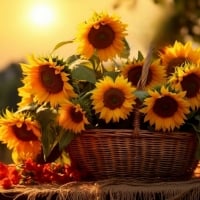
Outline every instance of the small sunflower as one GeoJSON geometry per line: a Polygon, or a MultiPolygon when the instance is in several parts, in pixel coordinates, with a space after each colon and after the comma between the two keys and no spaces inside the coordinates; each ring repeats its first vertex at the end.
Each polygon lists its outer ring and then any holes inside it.
{"type": "Polygon", "coordinates": [[[85,125],[89,123],[85,114],[85,112],[81,107],[79,104],[74,104],[70,102],[68,102],[64,104],[59,108],[59,114],[58,121],[61,126],[66,129],[69,130],[73,131],[75,133],[80,133],[81,131],[85,130],[85,125]]]}
{"type": "Polygon", "coordinates": [[[0,122],[0,141],[5,144],[7,144],[8,149],[13,150],[14,153],[19,155],[17,156],[24,159],[30,158],[35,159],[39,154],[41,150],[41,144],[40,140],[41,134],[39,126],[37,122],[32,120],[30,116],[25,115],[21,113],[13,113],[7,110],[6,111],[2,117],[1,115],[0,122]]]}
{"type": "Polygon", "coordinates": [[[52,57],[48,59],[31,57],[30,58],[29,60],[30,64],[21,64],[22,70],[25,77],[23,81],[25,85],[29,85],[30,86],[25,88],[27,89],[22,89],[21,94],[23,96],[29,93],[28,95],[30,96],[30,94],[34,96],[34,100],[40,104],[45,103],[43,102],[48,102],[53,106],[55,106],[60,103],[72,97],[75,97],[76,95],[73,89],[73,88],[69,82],[69,74],[67,74],[64,70],[64,66],[57,65],[57,63],[53,61],[52,57]]]}
{"type": "MultiPolygon", "coordinates": [[[[154,86],[162,84],[165,80],[166,74],[164,67],[159,64],[159,60],[154,60],[156,61],[152,62],[149,68],[145,89],[154,87],[154,86]]],[[[128,81],[130,81],[134,87],[137,87],[137,85],[142,73],[142,68],[144,64],[144,60],[140,61],[135,61],[124,66],[121,70],[124,77],[128,78],[128,81]]]]}
{"type": "Polygon", "coordinates": [[[186,92],[179,92],[177,93],[169,91],[169,89],[163,86],[162,86],[160,90],[161,91],[152,90],[148,91],[150,96],[145,99],[144,101],[144,105],[145,107],[141,109],[141,112],[145,114],[144,120],[145,122],[149,121],[150,125],[155,125],[155,130],[172,131],[177,127],[178,128],[183,124],[187,114],[189,113],[189,103],[185,100],[185,96],[186,92]]]}
{"type": "Polygon", "coordinates": [[[103,13],[103,12],[98,14],[96,13],[87,21],[81,24],[78,30],[78,33],[75,41],[79,44],[78,49],[79,53],[87,58],[89,58],[94,54],[96,53],[100,60],[106,61],[107,60],[114,57],[119,54],[123,51],[125,46],[123,40],[126,34],[125,33],[126,29],[126,25],[121,22],[118,17],[114,16],[110,16],[106,13],[103,13]]]}
{"type": "Polygon", "coordinates": [[[100,119],[106,120],[104,121],[108,124],[111,120],[114,122],[119,122],[120,118],[123,119],[127,119],[128,116],[133,109],[133,104],[134,106],[135,102],[136,97],[132,94],[135,90],[135,88],[131,86],[131,83],[126,79],[122,76],[118,76],[115,81],[110,77],[106,76],[104,79],[96,83],[96,87],[92,92],[92,96],[91,96],[93,108],[94,108],[95,112],[100,114],[100,119]]]}
{"type": "Polygon", "coordinates": [[[188,64],[186,64],[182,67],[176,68],[176,69],[175,73],[173,73],[169,80],[169,82],[173,88],[174,88],[177,90],[186,91],[186,96],[191,108],[193,109],[198,108],[200,107],[200,65],[188,64]]]}
{"type": "Polygon", "coordinates": [[[165,47],[163,52],[160,52],[160,57],[162,65],[164,65],[166,68],[168,76],[169,75],[174,72],[174,68],[177,66],[180,66],[186,63],[192,63],[197,64],[200,60],[199,53],[200,55],[200,50],[198,49],[194,49],[192,46],[191,42],[186,42],[188,43],[183,44],[180,42],[176,41],[173,46],[167,46],[165,47]]]}

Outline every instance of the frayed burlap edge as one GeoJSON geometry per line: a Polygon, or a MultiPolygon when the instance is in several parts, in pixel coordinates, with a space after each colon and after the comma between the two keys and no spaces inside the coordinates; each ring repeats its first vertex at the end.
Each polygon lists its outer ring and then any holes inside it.
{"type": "Polygon", "coordinates": [[[26,196],[27,200],[35,200],[41,197],[45,197],[46,200],[52,200],[50,199],[61,200],[102,200],[106,199],[115,200],[134,200],[138,199],[149,200],[154,200],[158,199],[163,200],[195,200],[200,199],[200,179],[194,179],[187,181],[171,182],[149,183],[145,183],[138,181],[132,180],[128,180],[110,179],[94,182],[71,182],[61,186],[59,185],[42,185],[27,187],[19,186],[14,189],[10,190],[1,190],[1,194],[8,197],[12,193],[16,193],[16,196],[12,199],[16,200],[23,196],[26,196]]]}

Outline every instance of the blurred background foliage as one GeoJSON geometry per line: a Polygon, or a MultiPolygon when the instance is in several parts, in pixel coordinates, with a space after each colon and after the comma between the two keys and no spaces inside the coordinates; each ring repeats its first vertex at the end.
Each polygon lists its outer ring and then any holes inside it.
{"type": "MultiPolygon", "coordinates": [[[[172,15],[167,18],[165,24],[164,22],[161,31],[161,36],[160,38],[163,42],[168,43],[172,43],[176,40],[178,40],[184,42],[188,40],[191,40],[199,44],[200,40],[200,0],[173,0],[171,10],[172,8],[172,15]]],[[[161,6],[165,6],[167,1],[168,0],[154,0],[154,2],[161,5],[161,6]]]]}
{"type": "Polygon", "coordinates": [[[20,82],[22,76],[21,71],[20,65],[17,63],[11,63],[8,67],[7,65],[6,70],[1,71],[0,74],[0,83],[1,81],[0,88],[0,113],[4,112],[5,108],[12,109],[10,110],[16,111],[17,107],[17,101],[18,103],[20,99],[18,96],[17,88],[21,86],[22,85],[21,80],[20,82]]]}
{"type": "MultiPolygon", "coordinates": [[[[173,44],[175,40],[185,42],[189,40],[193,41],[194,44],[199,45],[200,41],[200,0],[152,0],[156,5],[164,8],[169,9],[169,14],[161,24],[155,31],[156,32],[154,40],[158,48],[162,48],[163,45],[169,44],[173,44]]],[[[21,84],[21,78],[22,76],[20,66],[18,63],[11,63],[2,71],[0,71],[0,111],[1,113],[7,108],[14,111],[17,109],[16,105],[20,100],[17,93],[17,89],[21,84]]],[[[134,11],[136,5],[139,0],[115,0],[112,6],[112,9],[115,10],[119,9],[124,3],[128,4],[129,13],[134,11]]],[[[2,143],[0,146],[0,161],[7,163],[11,163],[10,153],[2,143]]],[[[152,12],[149,9],[148,12],[152,12]]],[[[151,14],[154,15],[154,13],[151,14]]],[[[154,27],[151,28],[154,29],[154,27]]]]}
{"type": "MultiPolygon", "coordinates": [[[[156,29],[157,34],[156,34],[155,38],[158,43],[158,45],[162,46],[164,44],[170,44],[174,43],[175,40],[178,40],[184,42],[188,40],[191,40],[199,44],[200,40],[200,0],[152,0],[155,4],[169,10],[168,15],[165,19],[160,25],[160,26],[157,31],[156,29]]],[[[131,8],[134,13],[134,8],[137,4],[139,0],[116,0],[114,4],[113,5],[113,9],[120,9],[120,8],[125,2],[129,1],[129,8],[130,10],[131,8]]],[[[147,9],[147,13],[152,11],[147,9]]],[[[154,13],[151,14],[154,15],[154,13]]]]}

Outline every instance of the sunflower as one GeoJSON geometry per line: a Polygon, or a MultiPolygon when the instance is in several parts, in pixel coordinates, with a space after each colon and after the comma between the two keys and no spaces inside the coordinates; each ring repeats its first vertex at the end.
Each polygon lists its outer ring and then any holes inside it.
{"type": "Polygon", "coordinates": [[[145,122],[149,121],[150,125],[155,125],[155,130],[172,131],[177,127],[178,128],[183,124],[187,114],[189,113],[189,103],[185,100],[185,96],[186,92],[177,92],[179,93],[171,92],[167,87],[163,86],[162,86],[160,90],[161,91],[153,90],[149,90],[149,94],[150,96],[145,99],[144,102],[144,106],[146,106],[141,109],[141,112],[145,114],[144,120],[145,122]]]}
{"type": "Polygon", "coordinates": [[[39,154],[41,150],[41,144],[40,140],[41,134],[39,126],[37,122],[32,120],[30,116],[18,112],[14,113],[7,110],[6,110],[4,114],[1,116],[0,121],[0,141],[5,144],[7,144],[8,149],[13,150],[20,158],[25,159],[30,158],[35,159],[39,154]]]}
{"type": "Polygon", "coordinates": [[[41,104],[45,102],[49,102],[52,106],[55,106],[65,100],[76,96],[72,86],[69,82],[69,74],[67,74],[64,70],[64,66],[61,66],[55,61],[50,57],[49,59],[41,58],[36,58],[33,56],[29,58],[29,63],[31,64],[21,64],[22,70],[25,77],[23,81],[24,85],[28,85],[30,86],[25,88],[27,89],[22,89],[21,94],[19,95],[25,96],[30,95],[34,96],[34,101],[39,102],[37,103],[41,104]]]}
{"type": "Polygon", "coordinates": [[[161,63],[166,67],[167,73],[169,75],[174,72],[174,68],[177,66],[180,66],[184,64],[185,63],[192,63],[197,64],[200,60],[199,53],[200,55],[200,50],[198,49],[194,49],[192,46],[191,42],[186,42],[188,43],[183,44],[180,42],[176,41],[173,46],[167,46],[165,47],[163,52],[160,52],[161,63]]]}
{"type": "MultiPolygon", "coordinates": [[[[31,89],[31,88],[30,84],[26,83],[28,84],[25,84],[22,86],[18,88],[18,96],[21,97],[21,101],[17,104],[18,106],[18,108],[22,108],[26,106],[31,104],[34,100],[34,98],[33,94],[30,93],[31,89]]],[[[23,83],[27,81],[22,80],[23,83]]]]}
{"type": "Polygon", "coordinates": [[[79,133],[83,130],[85,130],[85,125],[89,123],[86,117],[85,112],[81,107],[79,104],[74,104],[70,102],[68,102],[66,103],[61,105],[61,106],[59,109],[59,114],[58,121],[60,125],[61,126],[66,129],[69,130],[73,131],[75,133],[79,133]]]}
{"type": "Polygon", "coordinates": [[[103,79],[96,83],[96,87],[92,92],[92,96],[91,96],[93,108],[94,108],[95,112],[100,114],[99,118],[105,120],[106,123],[108,123],[112,120],[114,122],[119,122],[120,118],[123,119],[127,119],[128,116],[133,109],[133,105],[135,104],[135,100],[136,98],[133,93],[136,89],[130,85],[132,84],[126,79],[122,76],[118,76],[115,81],[110,77],[107,76],[103,79]]]}
{"type": "MultiPolygon", "coordinates": [[[[162,84],[165,80],[166,72],[164,68],[164,67],[159,64],[159,60],[154,60],[149,67],[149,69],[146,84],[145,88],[147,89],[148,88],[154,87],[154,86],[162,84]]],[[[121,72],[124,77],[128,78],[128,81],[130,81],[134,87],[137,87],[137,85],[142,73],[142,68],[144,64],[144,60],[140,61],[133,61],[133,62],[126,65],[121,69],[121,72]]]]}
{"type": "Polygon", "coordinates": [[[200,107],[200,65],[188,64],[186,64],[182,67],[177,67],[175,73],[173,73],[169,80],[169,82],[173,88],[174,88],[177,90],[186,91],[186,96],[191,108],[193,109],[198,108],[200,107]]]}
{"type": "Polygon", "coordinates": [[[106,13],[102,12],[103,13],[94,13],[94,15],[87,21],[81,24],[80,25],[75,41],[79,44],[78,49],[79,53],[87,58],[89,58],[94,54],[96,53],[99,58],[99,59],[104,61],[114,57],[119,54],[124,50],[125,46],[124,41],[123,41],[126,34],[125,32],[126,30],[126,25],[121,22],[117,16],[110,16],[106,13]]]}

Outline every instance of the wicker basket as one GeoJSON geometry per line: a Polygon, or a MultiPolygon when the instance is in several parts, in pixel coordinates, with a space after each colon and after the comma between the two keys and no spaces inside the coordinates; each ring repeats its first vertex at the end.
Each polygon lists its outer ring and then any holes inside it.
{"type": "MultiPolygon", "coordinates": [[[[169,133],[157,132],[150,132],[146,130],[140,130],[140,113],[136,108],[133,125],[134,130],[106,129],[98,129],[88,130],[77,136],[68,147],[68,151],[72,162],[79,170],[83,171],[87,174],[87,178],[96,180],[110,178],[126,178],[143,179],[146,181],[154,180],[152,181],[160,180],[158,181],[185,180],[191,178],[198,163],[195,157],[198,143],[197,137],[195,133],[181,132],[173,132],[169,133]]],[[[152,53],[152,49],[151,47],[144,64],[141,77],[138,83],[138,89],[144,89],[146,82],[152,53]]]]}
{"type": "Polygon", "coordinates": [[[158,181],[165,180],[165,181],[178,180],[185,180],[191,178],[193,172],[197,165],[197,161],[195,158],[195,154],[197,146],[197,139],[195,135],[196,134],[180,132],[165,134],[156,132],[140,131],[139,135],[133,135],[133,130],[108,130],[98,129],[84,132],[84,133],[76,137],[68,147],[68,151],[72,162],[80,171],[84,171],[87,175],[87,179],[96,180],[110,178],[131,178],[158,181]]]}

